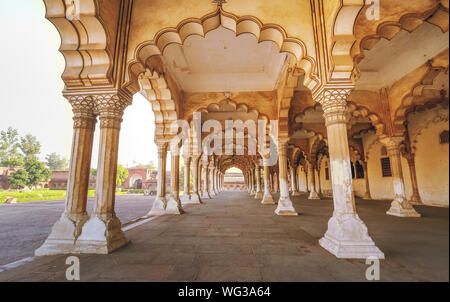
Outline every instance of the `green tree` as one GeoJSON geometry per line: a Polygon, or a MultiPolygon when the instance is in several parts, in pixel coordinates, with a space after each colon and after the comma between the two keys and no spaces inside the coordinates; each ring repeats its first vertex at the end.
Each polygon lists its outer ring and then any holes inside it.
{"type": "Polygon", "coordinates": [[[116,184],[119,188],[121,186],[128,176],[128,170],[121,165],[119,164],[117,168],[116,184]]]}
{"type": "Polygon", "coordinates": [[[46,157],[46,161],[47,165],[51,171],[67,171],[68,169],[68,162],[66,158],[60,156],[54,152],[52,153],[47,155],[46,157]]]}
{"type": "Polygon", "coordinates": [[[25,169],[28,174],[28,181],[27,185],[31,187],[35,187],[36,186],[42,181],[47,181],[51,178],[51,174],[50,170],[45,167],[44,163],[35,160],[31,160],[26,162],[25,163],[25,169]]]}
{"type": "Polygon", "coordinates": [[[28,174],[24,169],[20,169],[14,173],[10,174],[8,178],[10,183],[13,188],[20,188],[18,189],[25,187],[28,183],[29,179],[28,174]]]}
{"type": "Polygon", "coordinates": [[[10,127],[5,131],[0,131],[0,166],[16,166],[23,165],[23,157],[20,155],[19,150],[20,145],[19,142],[19,137],[18,130],[10,127]]]}
{"type": "Polygon", "coordinates": [[[148,165],[148,168],[151,170],[156,170],[157,168],[153,161],[150,161],[148,165]]]}
{"type": "Polygon", "coordinates": [[[90,174],[94,176],[97,176],[97,169],[91,168],[90,170],[90,174]]]}
{"type": "Polygon", "coordinates": [[[39,141],[38,141],[36,137],[28,133],[25,137],[21,137],[19,147],[23,154],[25,162],[30,161],[36,161],[37,157],[40,153],[41,145],[39,141]]]}

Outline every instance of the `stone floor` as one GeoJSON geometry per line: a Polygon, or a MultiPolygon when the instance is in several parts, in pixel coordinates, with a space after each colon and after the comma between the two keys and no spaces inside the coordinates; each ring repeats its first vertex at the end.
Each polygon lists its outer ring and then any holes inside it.
{"type": "MultiPolygon", "coordinates": [[[[364,260],[343,260],[337,259],[318,245],[318,240],[326,230],[327,222],[332,213],[332,199],[308,201],[305,194],[294,198],[294,204],[300,215],[296,217],[280,217],[273,214],[275,206],[263,206],[243,192],[224,192],[211,200],[206,200],[204,205],[186,207],[186,215],[159,217],[126,232],[131,243],[109,255],[80,255],[81,281],[365,281],[365,272],[368,266],[364,260]]],[[[415,207],[423,218],[401,218],[385,215],[390,203],[383,201],[367,201],[357,200],[358,213],[368,227],[370,234],[380,249],[385,253],[386,259],[381,261],[381,281],[449,281],[449,208],[415,207]]],[[[17,268],[0,272],[0,281],[65,281],[66,256],[37,257],[38,258],[17,268]]]]}
{"type": "MultiPolygon", "coordinates": [[[[30,202],[14,204],[0,204],[0,266],[34,255],[34,250],[40,247],[51,231],[53,225],[60,217],[64,210],[64,200],[55,200],[51,201],[46,201],[30,202]]],[[[116,213],[123,224],[146,215],[150,210],[153,203],[154,197],[138,195],[116,195],[116,213]]],[[[95,199],[92,197],[88,199],[87,209],[89,213],[93,210],[95,199]]]]}

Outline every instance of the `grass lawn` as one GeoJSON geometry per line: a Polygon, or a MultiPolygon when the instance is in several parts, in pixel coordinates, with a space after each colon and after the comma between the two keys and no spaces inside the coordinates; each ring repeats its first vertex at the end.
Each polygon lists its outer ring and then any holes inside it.
{"type": "MultiPolygon", "coordinates": [[[[36,189],[31,191],[20,190],[16,190],[0,191],[0,204],[5,203],[8,198],[17,198],[17,202],[45,201],[50,200],[56,200],[65,199],[66,195],[66,190],[60,190],[40,189],[36,189]]],[[[92,197],[95,196],[95,190],[88,190],[88,197],[92,197]]],[[[117,192],[116,195],[122,194],[126,194],[126,192],[117,192]]]]}

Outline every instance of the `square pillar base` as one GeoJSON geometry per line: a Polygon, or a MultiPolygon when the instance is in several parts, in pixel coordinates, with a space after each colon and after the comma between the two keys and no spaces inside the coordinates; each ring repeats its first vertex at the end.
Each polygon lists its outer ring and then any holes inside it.
{"type": "Polygon", "coordinates": [[[362,220],[355,214],[348,214],[340,216],[335,216],[331,217],[328,223],[328,229],[323,238],[319,239],[319,244],[325,249],[334,255],[338,258],[349,259],[365,259],[372,256],[380,259],[384,259],[384,253],[377,247],[376,247],[374,242],[368,234],[367,228],[362,220]]]}
{"type": "Polygon", "coordinates": [[[68,254],[73,253],[75,246],[75,242],[77,237],[81,232],[83,226],[89,218],[88,214],[81,215],[75,219],[70,219],[64,212],[59,220],[55,223],[50,234],[43,244],[39,248],[35,250],[35,256],[41,256],[63,254],[68,254]]]}
{"type": "Polygon", "coordinates": [[[316,191],[311,191],[309,196],[308,199],[316,200],[321,198],[320,197],[316,191]]]}
{"type": "Polygon", "coordinates": [[[190,196],[190,200],[182,199],[181,200],[182,205],[200,204],[202,204],[202,202],[200,196],[199,197],[198,193],[194,193],[190,196]]]}
{"type": "Polygon", "coordinates": [[[394,200],[391,204],[391,205],[390,209],[385,214],[400,217],[417,217],[415,218],[421,217],[421,214],[417,213],[411,204],[410,204],[405,200],[402,202],[397,201],[399,200],[394,200]]]}
{"type": "Polygon", "coordinates": [[[254,198],[257,199],[262,199],[263,197],[263,192],[256,192],[254,198]]]}
{"type": "Polygon", "coordinates": [[[81,235],[77,238],[73,252],[75,253],[96,254],[107,254],[125,245],[129,242],[121,228],[121,221],[114,215],[106,218],[102,218],[98,215],[93,216],[84,224],[81,235]]]}
{"type": "Polygon", "coordinates": [[[292,202],[289,197],[280,197],[277,208],[275,211],[276,214],[282,216],[297,216],[298,214],[293,206],[292,202]]]}
{"type": "Polygon", "coordinates": [[[261,204],[268,205],[274,205],[276,204],[271,194],[265,194],[262,199],[261,204]]]}

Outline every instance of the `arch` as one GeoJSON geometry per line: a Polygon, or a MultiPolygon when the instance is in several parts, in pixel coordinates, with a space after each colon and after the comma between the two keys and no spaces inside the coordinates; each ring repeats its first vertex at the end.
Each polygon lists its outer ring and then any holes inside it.
{"type": "Polygon", "coordinates": [[[301,68],[305,73],[304,85],[309,88],[312,89],[318,85],[317,77],[314,73],[316,69],[316,63],[314,59],[307,54],[307,49],[305,43],[300,39],[289,37],[282,27],[274,24],[264,24],[257,18],[253,16],[247,16],[239,17],[220,8],[217,10],[200,18],[189,18],[180,22],[176,27],[166,28],[159,31],[152,40],[142,42],[135,50],[134,59],[129,62],[126,69],[127,71],[126,80],[123,86],[135,93],[136,86],[133,87],[133,83],[136,77],[146,68],[152,67],[148,65],[153,57],[162,56],[165,48],[169,45],[174,43],[182,45],[188,36],[197,35],[203,37],[209,32],[221,26],[232,31],[238,36],[246,33],[254,35],[260,43],[264,41],[273,41],[278,47],[280,53],[287,53],[293,56],[296,62],[296,67],[301,68]]]}
{"type": "MultiPolygon", "coordinates": [[[[423,22],[427,22],[440,28],[443,32],[447,32],[449,28],[449,22],[448,1],[441,1],[432,7],[426,9],[422,12],[407,12],[402,14],[396,19],[392,19],[388,21],[383,21],[378,24],[375,29],[359,38],[353,46],[352,45],[351,55],[353,59],[355,68],[354,69],[353,75],[355,79],[359,78],[361,72],[358,65],[364,57],[364,50],[370,50],[382,38],[390,40],[402,30],[405,30],[411,33],[420,26],[423,22]]],[[[367,12],[363,8],[356,19],[365,18],[364,14],[367,12]]]]}

